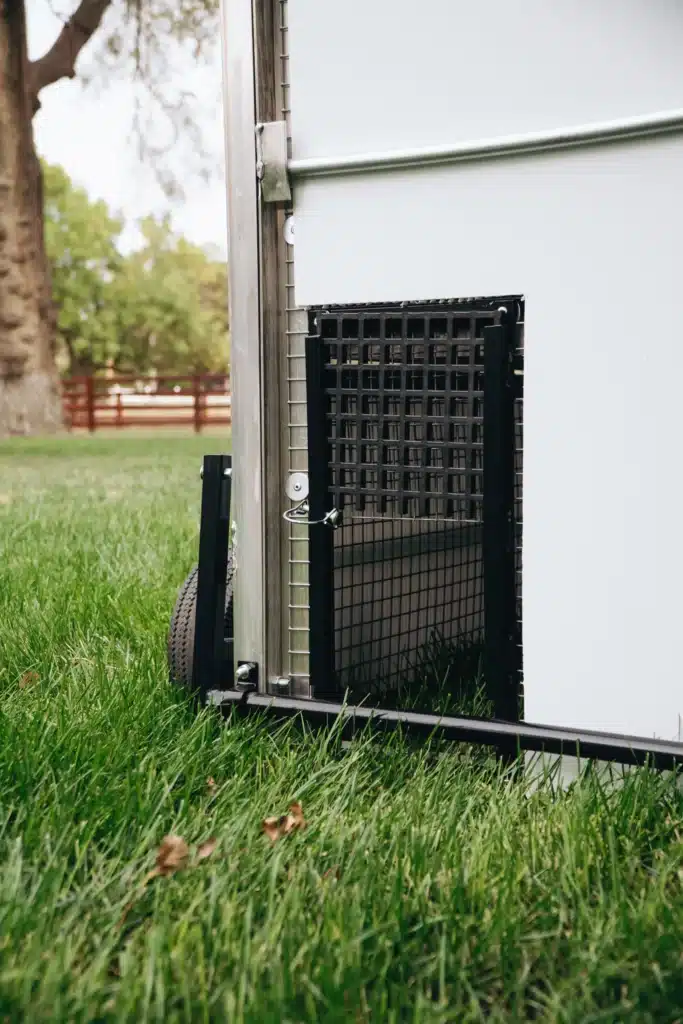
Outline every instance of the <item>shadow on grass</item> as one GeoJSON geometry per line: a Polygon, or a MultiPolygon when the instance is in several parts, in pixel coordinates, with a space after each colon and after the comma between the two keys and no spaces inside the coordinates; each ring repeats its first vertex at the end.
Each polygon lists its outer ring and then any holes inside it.
{"type": "Polygon", "coordinates": [[[493,717],[493,704],[487,696],[483,672],[483,638],[447,640],[435,629],[422,647],[412,654],[405,653],[399,672],[389,678],[368,683],[357,676],[346,681],[348,703],[356,703],[398,710],[488,718],[493,717]]]}

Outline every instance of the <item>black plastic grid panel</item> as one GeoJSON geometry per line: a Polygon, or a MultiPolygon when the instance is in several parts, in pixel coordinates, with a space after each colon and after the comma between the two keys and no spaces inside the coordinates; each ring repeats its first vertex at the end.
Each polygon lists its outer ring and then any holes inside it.
{"type": "Polygon", "coordinates": [[[325,357],[331,469],[330,489],[336,507],[347,509],[355,516],[445,519],[464,522],[481,522],[483,455],[483,329],[497,321],[495,310],[467,313],[417,311],[413,308],[408,312],[320,313],[319,325],[325,357]]]}
{"type": "Polygon", "coordinates": [[[340,687],[388,684],[416,669],[426,646],[436,637],[453,646],[471,650],[482,643],[484,614],[482,524],[483,496],[484,330],[500,322],[501,299],[480,302],[411,304],[396,306],[337,307],[312,313],[311,331],[322,347],[323,382],[329,459],[327,464],[329,504],[342,512],[342,525],[334,532],[334,670],[340,687]]]}

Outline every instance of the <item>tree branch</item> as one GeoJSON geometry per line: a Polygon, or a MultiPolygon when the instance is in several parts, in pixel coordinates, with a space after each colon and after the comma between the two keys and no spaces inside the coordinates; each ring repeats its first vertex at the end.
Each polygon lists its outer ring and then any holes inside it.
{"type": "Polygon", "coordinates": [[[77,10],[65,23],[53,45],[41,58],[30,63],[28,82],[32,114],[36,112],[40,105],[38,97],[42,89],[62,79],[75,77],[75,65],[80,52],[98,28],[106,10],[110,6],[111,0],[81,0],[77,10]]]}

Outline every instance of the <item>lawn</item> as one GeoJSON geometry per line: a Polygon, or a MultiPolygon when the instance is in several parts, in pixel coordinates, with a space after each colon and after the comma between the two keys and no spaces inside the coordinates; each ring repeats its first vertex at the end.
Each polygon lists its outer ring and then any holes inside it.
{"type": "Polygon", "coordinates": [[[490,760],[466,749],[410,746],[398,736],[385,743],[360,739],[343,751],[335,734],[314,736],[249,720],[221,725],[214,712],[196,715],[166,679],[165,637],[176,590],[196,556],[201,453],[221,448],[221,439],[161,435],[2,442],[0,453],[0,1021],[104,1021],[355,1022],[672,1022],[683,1016],[683,800],[669,779],[639,771],[611,790],[588,777],[562,795],[546,785],[531,793],[490,760]],[[192,850],[185,869],[151,878],[159,845],[167,833],[184,837],[192,850]],[[282,814],[298,800],[308,825],[272,842],[262,831],[263,817],[282,814]],[[198,862],[196,847],[215,838],[212,855],[198,862]]]}

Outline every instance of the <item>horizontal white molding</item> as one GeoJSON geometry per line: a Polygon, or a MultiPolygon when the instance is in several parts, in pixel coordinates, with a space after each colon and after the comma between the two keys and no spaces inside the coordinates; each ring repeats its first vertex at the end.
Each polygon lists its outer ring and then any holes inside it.
{"type": "Polygon", "coordinates": [[[683,131],[683,108],[648,115],[540,132],[520,134],[449,145],[421,148],[409,148],[381,153],[364,153],[348,156],[293,159],[288,162],[288,172],[293,180],[334,175],[358,173],[490,159],[627,140],[683,131]]]}

